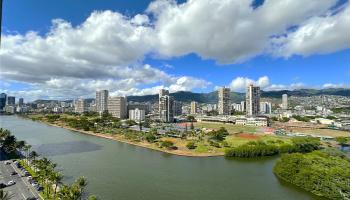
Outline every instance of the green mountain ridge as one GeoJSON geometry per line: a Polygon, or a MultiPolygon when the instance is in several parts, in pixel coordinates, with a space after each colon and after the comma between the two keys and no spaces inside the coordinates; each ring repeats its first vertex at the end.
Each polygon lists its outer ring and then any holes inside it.
{"type": "MultiPolygon", "coordinates": [[[[295,96],[304,97],[308,96],[327,95],[336,95],[350,97],[350,89],[338,88],[332,88],[328,89],[323,89],[319,90],[315,89],[305,89],[291,90],[269,91],[261,91],[261,97],[266,98],[281,98],[282,94],[286,94],[289,96],[295,96]]],[[[208,93],[195,93],[187,91],[181,91],[179,92],[171,93],[170,96],[174,96],[175,100],[185,102],[196,101],[200,103],[216,103],[218,99],[217,98],[217,92],[215,91],[208,93]]],[[[128,101],[140,102],[144,102],[149,101],[154,102],[158,101],[158,94],[153,95],[135,96],[128,96],[128,101]]],[[[231,92],[231,102],[239,102],[245,100],[245,93],[231,92]]]]}

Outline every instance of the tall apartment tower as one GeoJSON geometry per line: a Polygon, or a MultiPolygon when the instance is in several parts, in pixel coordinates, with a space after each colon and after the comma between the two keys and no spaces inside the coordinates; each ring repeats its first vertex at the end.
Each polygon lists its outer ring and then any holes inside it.
{"type": "Polygon", "coordinates": [[[0,96],[0,110],[3,110],[6,104],[7,97],[6,93],[1,93],[0,96]]]}
{"type": "Polygon", "coordinates": [[[282,97],[282,109],[287,110],[288,108],[288,95],[287,94],[283,94],[282,97]]]}
{"type": "Polygon", "coordinates": [[[78,113],[83,113],[88,111],[88,107],[87,103],[85,99],[79,99],[75,101],[75,112],[78,113]]]}
{"type": "Polygon", "coordinates": [[[191,103],[191,107],[190,114],[197,114],[198,103],[196,101],[192,101],[191,103]]]}
{"type": "Polygon", "coordinates": [[[7,105],[13,105],[11,106],[15,105],[15,97],[13,96],[7,96],[7,105]]]}
{"type": "Polygon", "coordinates": [[[230,99],[230,89],[228,88],[223,87],[218,90],[218,113],[221,115],[230,115],[230,110],[231,106],[230,99]]]}
{"type": "Polygon", "coordinates": [[[260,87],[254,87],[252,84],[247,87],[246,96],[246,115],[249,116],[255,116],[259,114],[260,110],[260,87]]]}
{"type": "Polygon", "coordinates": [[[169,95],[169,91],[167,90],[161,89],[159,92],[159,112],[160,120],[163,122],[173,122],[174,120],[174,98],[170,96],[169,95]]]}
{"type": "Polygon", "coordinates": [[[19,98],[18,106],[19,104],[19,106],[23,106],[24,104],[24,99],[23,98],[19,98]]]}
{"type": "Polygon", "coordinates": [[[109,97],[108,100],[108,113],[109,113],[114,117],[121,119],[125,119],[127,116],[127,102],[126,97],[109,97]]]}
{"type": "Polygon", "coordinates": [[[99,112],[101,115],[104,111],[105,113],[108,109],[108,94],[109,94],[108,90],[99,90],[101,91],[96,91],[96,112],[99,112]]]}

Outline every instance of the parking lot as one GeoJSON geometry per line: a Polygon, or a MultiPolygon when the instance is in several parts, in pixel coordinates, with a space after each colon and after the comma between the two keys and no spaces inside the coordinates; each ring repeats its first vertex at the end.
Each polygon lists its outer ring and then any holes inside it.
{"type": "Polygon", "coordinates": [[[16,182],[12,185],[9,185],[4,188],[3,189],[3,190],[8,192],[13,195],[14,195],[12,199],[15,200],[20,200],[35,199],[41,199],[38,193],[34,187],[29,183],[28,178],[13,162],[14,161],[0,161],[0,183],[8,184],[11,181],[16,182]]]}

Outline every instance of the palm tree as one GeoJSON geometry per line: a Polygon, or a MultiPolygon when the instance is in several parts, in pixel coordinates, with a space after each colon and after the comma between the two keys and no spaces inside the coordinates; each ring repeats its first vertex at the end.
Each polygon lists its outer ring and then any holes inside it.
{"type": "Polygon", "coordinates": [[[12,199],[13,195],[14,194],[9,194],[9,193],[2,190],[0,190],[0,200],[8,200],[12,199]]]}
{"type": "Polygon", "coordinates": [[[51,181],[55,184],[54,195],[54,199],[56,198],[57,188],[59,184],[62,184],[63,175],[60,173],[58,172],[56,172],[52,174],[51,177],[51,181]]]}
{"type": "MultiPolygon", "coordinates": [[[[77,185],[79,188],[81,194],[83,194],[84,190],[84,189],[87,185],[87,179],[83,176],[81,177],[80,177],[75,181],[77,185]]],[[[80,198],[81,200],[81,197],[80,198]]]]}
{"type": "MultiPolygon", "coordinates": [[[[35,160],[39,155],[36,151],[32,151],[29,153],[29,158],[34,161],[32,162],[35,163],[35,160]]],[[[35,170],[35,164],[34,165],[34,172],[35,170]]]]}

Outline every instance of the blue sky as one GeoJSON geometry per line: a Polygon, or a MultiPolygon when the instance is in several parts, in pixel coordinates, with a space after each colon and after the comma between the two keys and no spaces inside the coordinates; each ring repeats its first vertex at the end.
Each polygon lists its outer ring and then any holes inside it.
{"type": "Polygon", "coordinates": [[[309,88],[350,87],[350,30],[349,25],[350,7],[348,1],[340,0],[311,1],[306,7],[302,1],[297,0],[289,5],[281,5],[275,0],[254,2],[258,7],[252,7],[252,1],[225,0],[219,3],[208,0],[187,2],[159,0],[155,1],[91,0],[49,0],[5,0],[3,7],[2,47],[1,52],[1,91],[30,99],[39,98],[71,98],[93,96],[96,89],[109,89],[113,95],[139,95],[156,93],[159,88],[168,88],[173,92],[181,90],[189,90],[197,92],[209,92],[220,86],[227,86],[236,91],[244,91],[245,86],[250,83],[258,84],[265,90],[309,88]],[[300,8],[297,13],[285,8],[300,8]]]}

